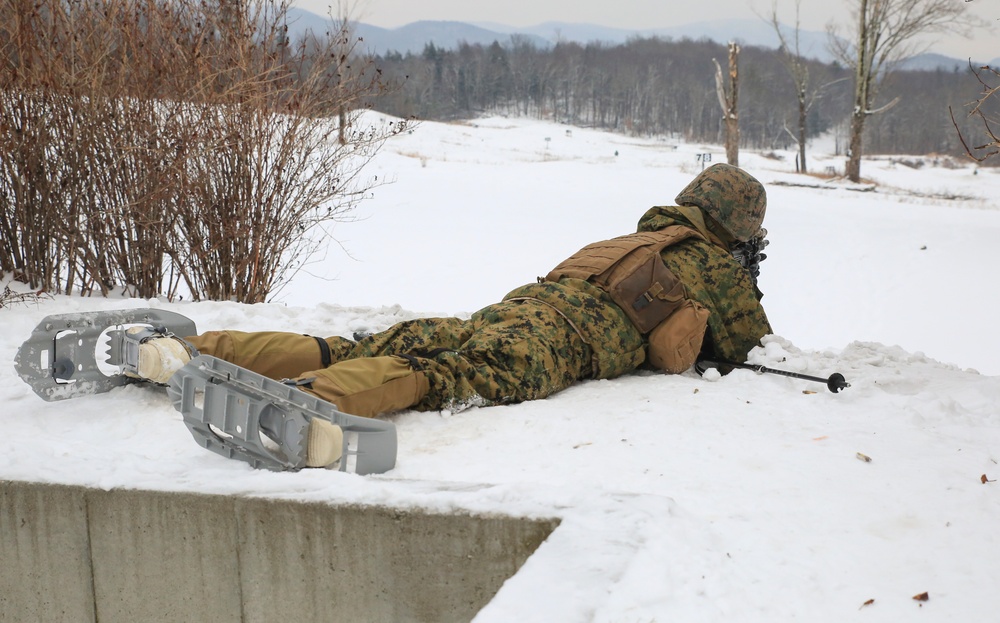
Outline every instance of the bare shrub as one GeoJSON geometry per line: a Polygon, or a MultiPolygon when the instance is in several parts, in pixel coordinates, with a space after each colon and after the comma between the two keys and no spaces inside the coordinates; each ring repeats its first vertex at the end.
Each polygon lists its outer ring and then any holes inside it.
{"type": "Polygon", "coordinates": [[[386,138],[403,129],[393,122],[359,125],[357,112],[364,98],[381,88],[370,61],[356,55],[347,22],[331,24],[331,35],[286,41],[285,3],[184,0],[157,3],[133,0],[0,0],[0,253],[0,269],[32,285],[56,291],[106,294],[115,286],[140,296],[175,296],[187,289],[192,297],[261,302],[323,241],[311,236],[317,225],[344,217],[374,181],[361,178],[361,171],[386,138]]]}
{"type": "MultiPolygon", "coordinates": [[[[141,161],[160,160],[150,144],[170,136],[160,129],[158,103],[151,95],[159,85],[143,70],[157,46],[145,47],[146,53],[135,53],[142,41],[128,24],[143,18],[140,11],[131,11],[125,2],[26,2],[22,0],[0,0],[0,37],[5,62],[0,73],[0,108],[9,122],[0,127],[0,147],[4,156],[0,165],[0,196],[4,226],[0,265],[34,287],[42,286],[54,291],[106,292],[117,281],[144,285],[142,279],[135,279],[135,264],[151,264],[140,245],[127,244],[137,235],[131,217],[148,218],[153,208],[145,196],[156,183],[156,169],[140,165],[141,161]],[[112,235],[126,248],[124,257],[110,244],[112,235]]],[[[152,294],[160,289],[143,287],[152,294]]]]}

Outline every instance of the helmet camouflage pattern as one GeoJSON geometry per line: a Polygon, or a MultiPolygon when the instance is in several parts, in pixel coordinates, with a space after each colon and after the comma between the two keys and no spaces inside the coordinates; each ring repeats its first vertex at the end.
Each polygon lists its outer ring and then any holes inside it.
{"type": "Polygon", "coordinates": [[[744,242],[752,238],[759,230],[764,218],[766,207],[766,192],[762,184],[755,178],[739,168],[728,164],[719,163],[711,166],[700,173],[675,199],[678,205],[696,206],[713,219],[736,239],[744,242]]]}

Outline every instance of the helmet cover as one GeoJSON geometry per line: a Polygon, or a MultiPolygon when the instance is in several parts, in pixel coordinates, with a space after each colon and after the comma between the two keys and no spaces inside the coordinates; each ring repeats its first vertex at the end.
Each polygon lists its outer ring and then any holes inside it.
{"type": "Polygon", "coordinates": [[[691,181],[678,195],[675,200],[678,205],[697,206],[737,240],[745,242],[753,238],[762,225],[766,209],[766,191],[762,184],[755,178],[738,167],[722,163],[718,163],[707,168],[691,181]]]}

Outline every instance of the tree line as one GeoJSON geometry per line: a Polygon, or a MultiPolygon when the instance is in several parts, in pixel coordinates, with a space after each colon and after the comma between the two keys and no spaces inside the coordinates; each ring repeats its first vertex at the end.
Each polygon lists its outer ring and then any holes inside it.
{"type": "MultiPolygon", "coordinates": [[[[444,49],[428,43],[421,54],[388,52],[375,58],[383,76],[397,85],[374,101],[378,110],[399,116],[431,120],[455,120],[485,114],[526,116],[638,135],[675,137],[692,142],[724,143],[725,127],[716,92],[713,58],[725,64],[727,47],[707,40],[636,38],[622,44],[560,42],[549,49],[538,48],[526,39],[513,36],[506,44],[461,44],[455,49],[444,49]]],[[[965,153],[949,111],[960,111],[955,117],[962,134],[979,130],[963,111],[980,96],[971,70],[891,71],[880,89],[880,98],[900,100],[890,110],[869,118],[865,130],[865,151],[869,154],[928,154],[961,155],[965,153]]],[[[794,148],[799,115],[796,84],[783,63],[784,51],[744,45],[740,57],[740,147],[761,150],[794,148]]],[[[853,105],[853,72],[841,64],[802,59],[811,77],[814,100],[808,111],[808,137],[834,131],[841,151],[846,151],[847,129],[853,105]]]]}

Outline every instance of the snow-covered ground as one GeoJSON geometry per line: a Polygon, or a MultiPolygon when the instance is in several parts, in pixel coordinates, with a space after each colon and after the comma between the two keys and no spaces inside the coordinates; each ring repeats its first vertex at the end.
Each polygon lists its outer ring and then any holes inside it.
{"type": "MultiPolygon", "coordinates": [[[[1000,239],[1000,171],[926,160],[921,168],[890,159],[865,160],[862,173],[875,184],[853,185],[794,174],[792,154],[741,153],[741,164],[768,187],[770,245],[761,278],[765,306],[776,333],[749,357],[752,362],[823,377],[841,371],[853,387],[834,395],[820,384],[739,370],[721,379],[641,373],[610,381],[586,382],[544,401],[467,411],[395,414],[401,444],[396,470],[369,478],[315,469],[290,474],[256,471],[198,448],[161,390],[137,386],[63,403],[43,403],[6,367],[0,369],[0,478],[114,487],[193,491],[562,518],[561,525],[481,613],[476,622],[827,621],[990,621],[1000,612],[996,573],[1000,562],[1000,463],[1000,330],[994,247],[1000,239]]],[[[200,329],[275,329],[328,335],[383,329],[400,320],[427,315],[466,315],[536,277],[588,242],[630,232],[648,206],[667,204],[700,169],[697,153],[725,160],[720,147],[631,138],[548,123],[492,118],[469,124],[425,123],[388,143],[369,171],[391,179],[360,206],[357,221],[335,227],[336,246],[284,290],[277,303],[254,305],[63,297],[1,310],[0,358],[11,362],[18,346],[44,314],[153,305],[193,317],[200,329]]],[[[817,172],[844,165],[817,146],[809,166],[817,172]]]]}

